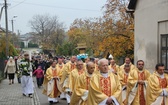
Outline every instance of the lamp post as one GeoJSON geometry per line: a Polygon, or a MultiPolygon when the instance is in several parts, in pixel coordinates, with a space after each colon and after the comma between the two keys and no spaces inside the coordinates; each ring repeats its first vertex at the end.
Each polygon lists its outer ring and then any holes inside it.
{"type": "Polygon", "coordinates": [[[13,40],[13,46],[15,46],[14,41],[14,18],[17,18],[17,16],[13,16],[11,22],[12,26],[12,30],[13,40]]]}
{"type": "Polygon", "coordinates": [[[11,21],[12,25],[12,33],[14,33],[14,20],[12,19],[17,18],[17,16],[13,16],[11,21]]]}

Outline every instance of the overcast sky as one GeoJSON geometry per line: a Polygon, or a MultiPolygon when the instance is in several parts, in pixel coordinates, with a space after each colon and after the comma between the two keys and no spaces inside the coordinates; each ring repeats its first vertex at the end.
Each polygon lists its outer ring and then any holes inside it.
{"type": "MultiPolygon", "coordinates": [[[[8,18],[9,30],[12,30],[11,25],[11,20],[13,16],[17,16],[18,17],[14,19],[14,31],[17,32],[17,30],[20,30],[21,34],[23,34],[31,31],[31,29],[28,23],[29,19],[30,21],[34,15],[39,14],[47,14],[52,15],[50,16],[57,15],[59,18],[60,22],[64,22],[66,26],[67,30],[74,19],[79,18],[98,17],[102,16],[103,11],[101,10],[103,5],[106,3],[106,0],[7,0],[8,4],[9,2],[8,14],[8,18]]],[[[4,10],[3,13],[1,21],[1,26],[4,27],[5,27],[4,10]]],[[[0,0],[0,4],[4,3],[4,0],[0,0]]],[[[0,5],[1,7],[3,6],[1,5],[0,5]]]]}

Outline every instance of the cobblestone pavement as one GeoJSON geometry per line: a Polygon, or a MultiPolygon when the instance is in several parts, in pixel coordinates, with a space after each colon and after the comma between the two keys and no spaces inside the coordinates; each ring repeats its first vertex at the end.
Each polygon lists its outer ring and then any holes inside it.
{"type": "MultiPolygon", "coordinates": [[[[36,100],[37,104],[39,100],[40,104],[41,105],[49,105],[49,103],[47,99],[48,97],[43,94],[42,95],[43,87],[39,88],[37,87],[36,83],[36,79],[34,78],[35,89],[38,96],[36,97],[37,99],[36,100]]],[[[59,99],[59,103],[55,104],[52,105],[68,105],[66,101],[66,100],[59,99]]]]}
{"type": "MultiPolygon", "coordinates": [[[[5,79],[1,81],[0,86],[0,105],[49,105],[48,101],[47,100],[47,96],[43,95],[42,92],[43,88],[41,86],[40,90],[38,87],[37,89],[36,80],[35,78],[33,79],[35,84],[34,83],[35,89],[34,87],[35,92],[33,96],[33,98],[26,97],[22,95],[22,91],[21,84],[19,84],[17,83],[17,79],[15,78],[14,84],[10,85],[9,86],[9,82],[8,79],[5,79]]],[[[59,103],[53,105],[67,105],[66,100],[61,100],[60,98],[59,103]]]]}
{"type": "Polygon", "coordinates": [[[6,80],[1,81],[0,86],[0,105],[36,105],[39,103],[35,103],[36,99],[35,97],[36,95],[33,96],[33,98],[27,97],[26,97],[22,95],[21,84],[18,84],[16,79],[15,78],[14,84],[10,85],[9,84],[8,79],[4,79],[6,80]]]}

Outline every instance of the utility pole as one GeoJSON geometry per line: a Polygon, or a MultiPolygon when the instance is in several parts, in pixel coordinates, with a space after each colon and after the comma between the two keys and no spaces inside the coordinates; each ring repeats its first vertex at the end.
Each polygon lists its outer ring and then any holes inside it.
{"type": "Polygon", "coordinates": [[[4,0],[5,4],[4,2],[5,10],[5,14],[6,28],[6,57],[9,57],[9,45],[8,32],[8,21],[7,8],[8,8],[7,4],[7,0],[4,0]]]}

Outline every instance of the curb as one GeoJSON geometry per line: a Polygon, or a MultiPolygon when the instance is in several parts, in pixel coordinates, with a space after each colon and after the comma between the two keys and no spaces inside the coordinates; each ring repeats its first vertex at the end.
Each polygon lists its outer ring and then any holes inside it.
{"type": "Polygon", "coordinates": [[[40,103],[38,95],[36,89],[34,88],[33,103],[33,105],[40,105],[40,103]]]}

